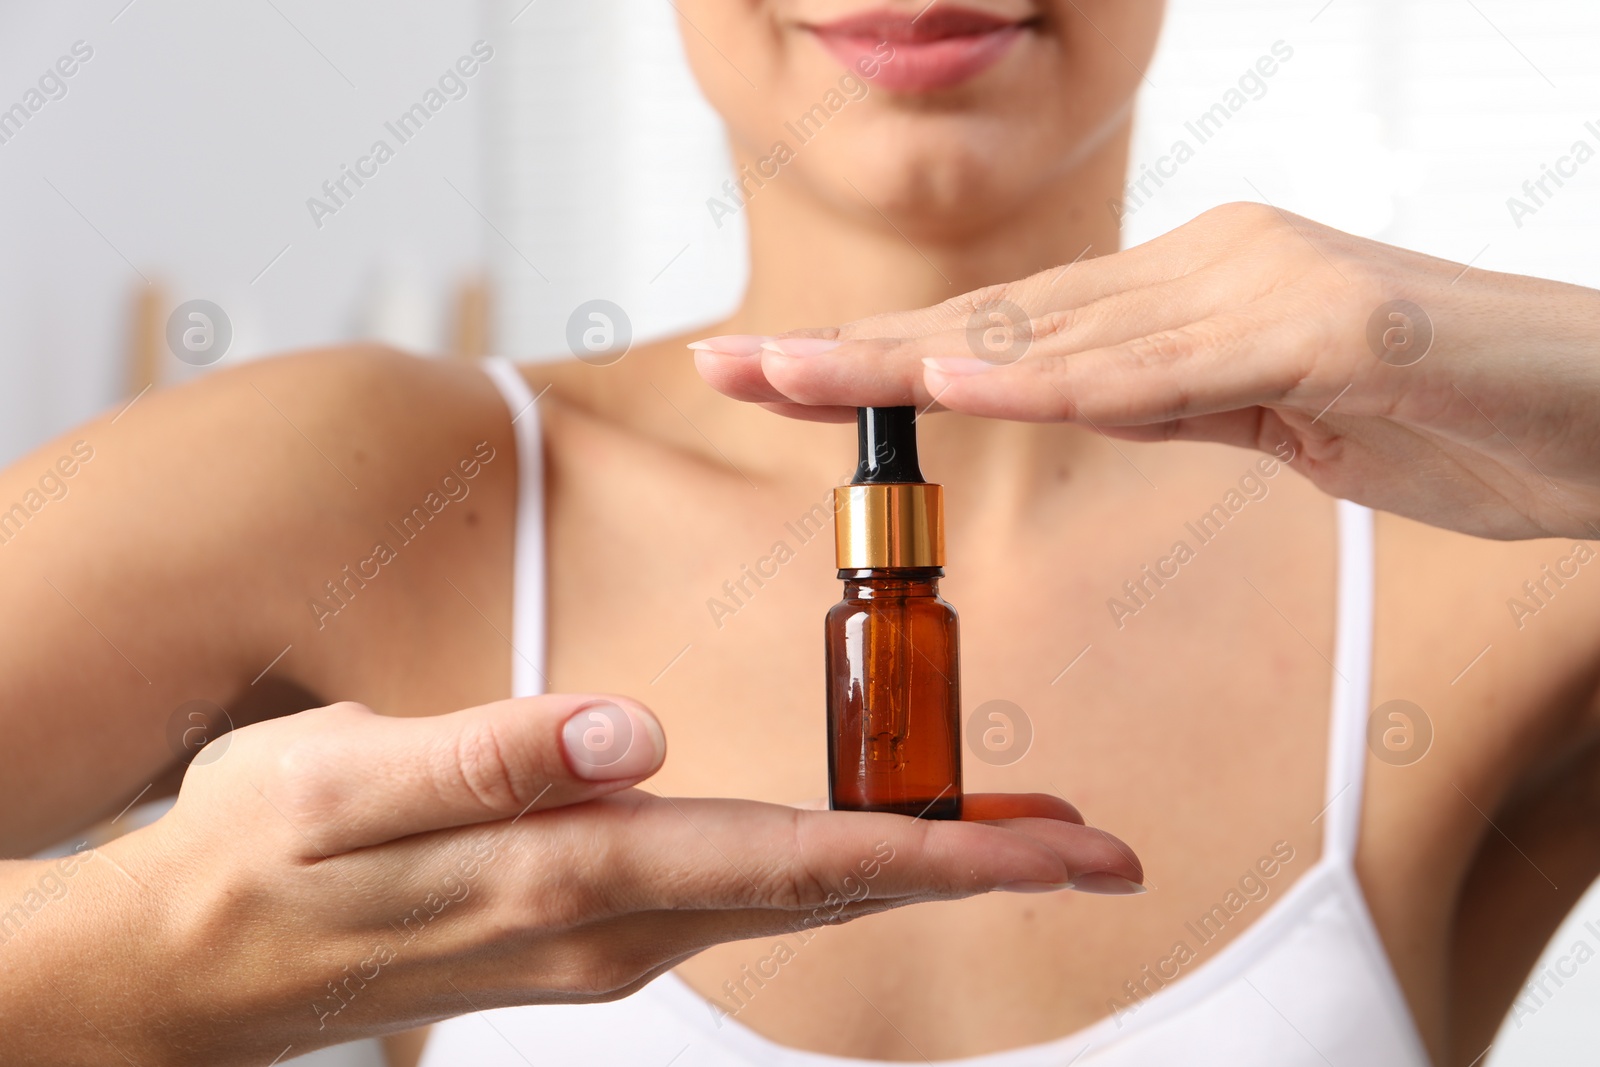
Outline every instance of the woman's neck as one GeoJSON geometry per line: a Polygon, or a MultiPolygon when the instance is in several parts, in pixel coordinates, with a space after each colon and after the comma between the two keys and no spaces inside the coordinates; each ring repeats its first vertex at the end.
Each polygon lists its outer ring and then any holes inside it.
{"type": "MultiPolygon", "coordinates": [[[[774,334],[801,328],[842,324],[877,314],[929,306],[972,290],[1118,250],[1120,232],[1108,205],[1120,192],[1126,169],[1129,127],[1125,121],[1076,166],[1039,190],[1032,201],[978,232],[954,235],[892,222],[864,197],[843,209],[824,203],[789,174],[755,191],[747,205],[751,247],[750,283],[742,304],[730,319],[699,334],[774,334]]],[[[1059,479],[1063,467],[1122,462],[1105,439],[1070,425],[1020,424],[950,415],[936,419],[922,438],[929,469],[951,478],[980,475],[998,501],[1025,499],[1043,481],[1059,479]]],[[[750,404],[718,403],[709,398],[690,413],[697,434],[723,442],[738,442],[737,449],[754,468],[833,477],[854,453],[854,430],[839,426],[836,442],[823,443],[816,424],[780,419],[750,404]]],[[[693,396],[694,367],[673,348],[669,361],[653,366],[652,376],[685,378],[682,396],[693,396]]],[[[675,423],[680,413],[662,415],[670,431],[684,432],[686,446],[698,448],[699,440],[675,423]]]]}
{"type": "Polygon", "coordinates": [[[1118,250],[1120,229],[1108,206],[1121,191],[1127,164],[1129,126],[1125,122],[1076,167],[1041,187],[1031,200],[993,225],[940,234],[893,221],[862,191],[848,191],[845,206],[826,204],[792,177],[770,182],[749,198],[750,284],[740,308],[728,323],[731,332],[766,334],[807,327],[840,324],[880,313],[928,306],[983,286],[1017,279],[1048,268],[1118,250]]]}

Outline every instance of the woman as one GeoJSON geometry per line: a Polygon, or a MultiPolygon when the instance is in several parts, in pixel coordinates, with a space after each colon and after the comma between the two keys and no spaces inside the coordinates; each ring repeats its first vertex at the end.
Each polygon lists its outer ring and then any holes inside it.
{"type": "Polygon", "coordinates": [[[686,358],[681,337],[638,348],[619,362],[474,369],[355,349],[252,364],[143,401],[40,450],[0,478],[0,502],[25,499],[44,470],[71,491],[28,515],[5,546],[6,846],[25,855],[179,775],[190,729],[214,736],[213,701],[241,728],[200,752],[168,817],[60,868],[8,864],[5,897],[26,902],[10,938],[0,1048],[25,1060],[247,1063],[437,1020],[423,1063],[794,1063],[984,1057],[974,1063],[1472,1063],[1483,1051],[1547,936],[1593,876],[1600,600],[1583,577],[1596,518],[1599,297],[1571,286],[1465,270],[1251,205],[1220,209],[1145,247],[1115,252],[1132,101],[1160,24],[1158,0],[974,0],[966,6],[688,0],[679,5],[690,63],[731,130],[751,232],[752,280],[741,309],[686,358]],[[839,593],[827,549],[790,531],[855,462],[849,430],[816,426],[856,405],[910,403],[957,412],[922,422],[923,469],[947,487],[948,598],[962,610],[967,708],[1006,699],[1033,728],[1026,752],[970,750],[966,824],[794,810],[824,790],[817,620],[839,593]],[[1139,850],[1084,825],[1062,792],[1139,850]]]}

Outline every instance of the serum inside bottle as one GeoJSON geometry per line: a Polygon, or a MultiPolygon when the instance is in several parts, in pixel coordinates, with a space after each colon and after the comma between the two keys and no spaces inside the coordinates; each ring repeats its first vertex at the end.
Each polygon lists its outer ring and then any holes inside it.
{"type": "Polygon", "coordinates": [[[914,407],[858,408],[859,464],[850,485],[834,489],[837,576],[845,582],[844,599],[830,610],[825,620],[830,797],[832,809],[889,812],[931,819],[960,819],[962,803],[961,782],[958,632],[956,612],[937,593],[944,562],[942,486],[924,482],[917,458],[914,407]]]}

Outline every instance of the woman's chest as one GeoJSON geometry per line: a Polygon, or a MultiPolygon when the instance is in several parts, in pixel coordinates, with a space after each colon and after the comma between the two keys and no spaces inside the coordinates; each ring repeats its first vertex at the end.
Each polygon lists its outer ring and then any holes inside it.
{"type": "MultiPolygon", "coordinates": [[[[960,612],[964,780],[966,790],[1060,793],[1139,852],[1156,892],[1137,898],[999,896],[903,911],[824,931],[799,950],[766,942],[719,946],[679,969],[697,990],[751,1026],[785,1043],[842,1054],[915,1059],[899,1030],[916,1032],[921,1055],[958,1056],[1047,1039],[1095,1021],[1128,997],[1123,983],[1172,953],[1188,924],[1231,895],[1256,917],[1317,861],[1333,642],[1332,543],[1327,531],[1297,541],[1305,557],[1288,566],[1269,527],[1180,564],[1163,564],[1170,538],[990,533],[982,545],[952,544],[942,593],[960,612]],[[783,977],[726,1001],[778,955],[783,977]]],[[[729,795],[789,804],[823,801],[827,792],[823,615],[838,596],[830,516],[802,495],[735,506],[684,490],[629,513],[610,498],[578,496],[551,509],[548,679],[554,689],[627,692],[652,706],[670,738],[668,764],[646,787],[671,795],[729,795]]],[[[1193,949],[1196,962],[1220,949],[1247,921],[1193,949]]]]}

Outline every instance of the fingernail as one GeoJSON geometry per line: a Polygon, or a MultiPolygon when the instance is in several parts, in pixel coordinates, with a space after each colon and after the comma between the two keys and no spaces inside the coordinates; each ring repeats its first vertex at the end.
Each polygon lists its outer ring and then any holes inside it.
{"type": "Polygon", "coordinates": [[[1051,883],[1036,881],[1017,881],[1002,884],[996,887],[1000,891],[1016,893],[1040,893],[1055,892],[1074,888],[1074,882],[1051,883]]]}
{"type": "Polygon", "coordinates": [[[948,376],[970,376],[988,372],[1000,365],[980,359],[969,357],[925,357],[922,361],[925,366],[948,376]]]}
{"type": "Polygon", "coordinates": [[[1074,878],[1071,887],[1080,892],[1104,895],[1137,895],[1147,892],[1146,886],[1107,872],[1094,872],[1079,875],[1074,878]]]}
{"type": "Polygon", "coordinates": [[[609,702],[597,702],[581,707],[569,717],[562,728],[562,739],[569,765],[576,776],[586,780],[603,781],[639,777],[654,771],[664,759],[666,746],[664,732],[652,714],[627,710],[609,702]]]}
{"type": "Polygon", "coordinates": [[[722,335],[692,342],[686,347],[698,351],[707,351],[722,355],[733,356],[747,356],[756,354],[761,350],[763,343],[772,339],[764,335],[744,335],[722,335]]]}
{"type": "Polygon", "coordinates": [[[815,338],[792,338],[777,340],[769,340],[761,346],[765,350],[792,357],[805,357],[823,354],[839,347],[840,341],[815,338]]]}

